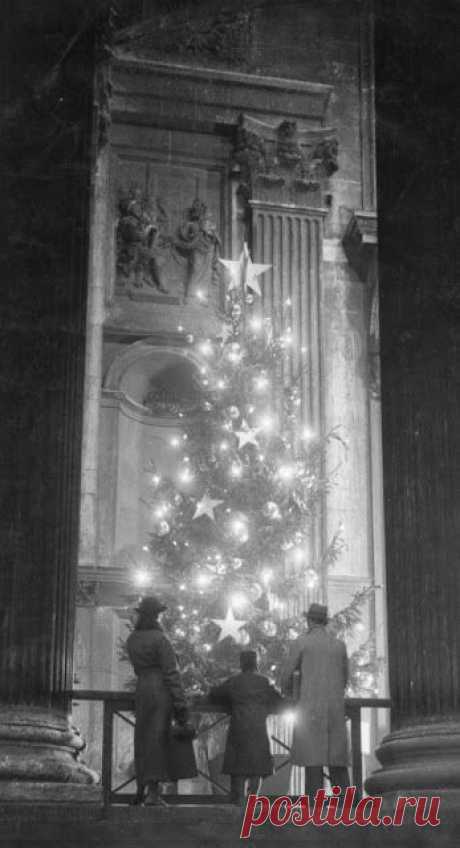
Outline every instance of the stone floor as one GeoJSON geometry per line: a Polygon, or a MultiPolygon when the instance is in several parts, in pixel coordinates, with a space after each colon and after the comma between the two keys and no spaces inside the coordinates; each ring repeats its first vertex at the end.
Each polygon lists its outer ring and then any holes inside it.
{"type": "Polygon", "coordinates": [[[0,805],[0,848],[120,848],[215,848],[227,848],[265,846],[272,848],[283,846],[314,848],[381,848],[457,848],[459,834],[449,828],[399,828],[392,831],[388,828],[356,827],[285,827],[281,829],[266,825],[253,831],[249,839],[240,841],[242,814],[239,809],[229,806],[173,806],[169,809],[147,808],[131,808],[127,806],[112,806],[106,814],[100,806],[80,804],[68,805],[40,805],[30,804],[0,805]]]}

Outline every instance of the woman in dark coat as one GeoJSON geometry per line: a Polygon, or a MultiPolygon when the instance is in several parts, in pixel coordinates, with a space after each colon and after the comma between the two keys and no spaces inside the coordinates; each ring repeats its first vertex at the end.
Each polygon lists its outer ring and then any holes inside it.
{"type": "Polygon", "coordinates": [[[248,793],[258,794],[262,777],[273,774],[273,761],[266,726],[266,720],[268,715],[279,711],[285,700],[263,675],[257,673],[257,656],[254,650],[241,651],[240,660],[241,672],[229,678],[222,684],[211,689],[209,696],[210,701],[227,707],[231,713],[230,724],[226,744],[222,773],[231,775],[231,793],[233,803],[240,803],[244,797],[246,780],[248,784],[248,793]]]}
{"type": "Polygon", "coordinates": [[[127,651],[137,677],[136,698],[135,753],[135,764],[138,789],[136,801],[142,804],[147,789],[147,804],[163,803],[159,797],[159,784],[163,781],[173,781],[196,776],[196,769],[191,740],[181,740],[182,758],[178,763],[176,740],[172,733],[172,721],[174,717],[181,726],[186,725],[188,716],[185,694],[182,685],[174,651],[158,620],[159,615],[167,608],[158,598],[151,596],[142,599],[137,610],[138,616],[134,630],[127,639],[127,651]]]}

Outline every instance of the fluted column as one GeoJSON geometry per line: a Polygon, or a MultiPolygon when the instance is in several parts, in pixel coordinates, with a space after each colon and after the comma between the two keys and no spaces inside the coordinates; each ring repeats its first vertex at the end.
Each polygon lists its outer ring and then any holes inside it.
{"type": "Polygon", "coordinates": [[[387,177],[380,180],[381,342],[384,484],[385,490],[390,694],[392,701],[392,733],[385,738],[377,752],[381,766],[366,783],[369,792],[393,797],[399,794],[432,794],[441,796],[441,828],[426,837],[426,844],[453,845],[458,836],[460,800],[460,702],[459,673],[460,615],[458,440],[460,414],[459,369],[458,226],[455,179],[458,151],[451,132],[451,104],[458,93],[458,72],[450,50],[439,51],[432,38],[433,26],[438,33],[436,45],[451,37],[453,23],[434,2],[427,2],[421,17],[417,5],[394,2],[386,3],[380,22],[378,91],[381,168],[387,177]],[[417,116],[430,105],[430,120],[417,124],[417,116]],[[389,99],[385,92],[390,67],[394,95],[389,99]],[[437,97],[440,89],[449,91],[450,102],[437,97]],[[420,43],[426,44],[423,63],[418,62],[420,43]],[[450,834],[444,835],[443,823],[452,828],[450,834]],[[417,103],[410,100],[416,86],[417,103]],[[434,69],[437,82],[433,89],[434,69]]]}
{"type": "MultiPolygon", "coordinates": [[[[9,118],[2,137],[2,158],[6,185],[1,200],[8,205],[2,217],[8,221],[11,248],[5,272],[2,324],[3,352],[0,358],[2,414],[0,424],[4,460],[0,477],[2,508],[0,512],[3,563],[0,569],[0,801],[92,799],[96,776],[77,759],[84,743],[71,725],[65,693],[71,686],[80,490],[85,331],[90,155],[94,33],[69,16],[61,40],[43,55],[41,21],[37,6],[36,30],[32,15],[30,31],[11,23],[10,97],[9,118]],[[23,79],[31,79],[31,90],[24,91],[23,79]]],[[[58,34],[61,25],[48,24],[58,34]]]]}

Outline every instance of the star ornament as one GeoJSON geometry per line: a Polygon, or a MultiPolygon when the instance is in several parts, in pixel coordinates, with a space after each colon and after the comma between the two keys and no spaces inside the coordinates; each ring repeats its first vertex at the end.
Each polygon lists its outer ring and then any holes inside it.
{"type": "Polygon", "coordinates": [[[251,444],[258,447],[258,443],[256,438],[258,430],[254,429],[250,429],[244,421],[243,425],[241,430],[235,432],[239,442],[238,447],[239,450],[243,448],[246,444],[251,444]]]}
{"type": "Polygon", "coordinates": [[[215,520],[214,511],[216,507],[224,502],[223,500],[215,499],[211,498],[208,493],[205,493],[201,500],[197,502],[195,512],[193,516],[193,520],[198,518],[202,516],[208,516],[211,520],[215,520]]]}
{"type": "Polygon", "coordinates": [[[248,621],[235,619],[232,607],[229,605],[226,617],[225,619],[212,620],[220,629],[220,633],[217,641],[219,642],[229,637],[233,638],[235,642],[239,642],[241,638],[240,630],[245,627],[248,621]]]}
{"type": "Polygon", "coordinates": [[[218,259],[227,269],[230,275],[230,282],[228,287],[228,291],[237,290],[242,287],[245,291],[249,288],[260,297],[261,291],[258,278],[259,276],[269,270],[272,266],[269,264],[253,263],[250,256],[247,244],[245,242],[243,250],[238,261],[232,260],[218,259]]]}

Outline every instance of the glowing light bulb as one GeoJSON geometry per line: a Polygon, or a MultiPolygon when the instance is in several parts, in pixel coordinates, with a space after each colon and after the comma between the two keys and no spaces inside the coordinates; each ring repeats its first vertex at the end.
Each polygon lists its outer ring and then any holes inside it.
{"type": "Polygon", "coordinates": [[[292,557],[293,561],[297,564],[299,564],[304,560],[305,554],[305,553],[302,548],[295,548],[292,552],[292,557]]]}
{"type": "Polygon", "coordinates": [[[262,571],[261,579],[265,586],[269,585],[273,577],[273,573],[272,570],[267,568],[262,571]]]}
{"type": "Polygon", "coordinates": [[[314,433],[310,428],[306,427],[305,426],[302,430],[301,435],[302,440],[306,441],[310,440],[314,438],[314,433]]]}
{"type": "Polygon", "coordinates": [[[256,378],[254,382],[254,386],[257,392],[261,392],[268,388],[269,384],[269,382],[268,378],[264,375],[261,375],[256,378]]]}
{"type": "Polygon", "coordinates": [[[225,452],[229,449],[229,444],[227,441],[223,440],[220,444],[219,447],[220,451],[225,452]]]}
{"type": "Polygon", "coordinates": [[[144,552],[148,552],[149,551],[149,547],[147,545],[145,545],[141,547],[144,552]]]}
{"type": "Polygon", "coordinates": [[[158,506],[154,511],[154,513],[155,517],[159,518],[163,518],[168,512],[170,508],[170,504],[164,503],[158,506]]]}
{"type": "Polygon", "coordinates": [[[246,596],[241,592],[236,592],[231,595],[230,599],[230,603],[233,609],[238,610],[243,609],[248,605],[248,600],[246,596]]]}
{"type": "Polygon", "coordinates": [[[291,464],[284,464],[279,466],[278,471],[278,475],[281,480],[285,482],[288,482],[292,480],[295,474],[295,467],[291,464]]]}
{"type": "Polygon", "coordinates": [[[263,322],[261,318],[256,316],[252,318],[251,319],[249,323],[251,329],[255,332],[257,332],[262,329],[263,325],[263,322]]]}
{"type": "Polygon", "coordinates": [[[179,585],[179,590],[181,591],[185,591],[187,587],[186,588],[186,584],[183,583],[179,585]]]}
{"type": "Polygon", "coordinates": [[[317,572],[312,568],[307,570],[306,577],[306,585],[309,590],[315,588],[319,581],[319,576],[317,572]]]}
{"type": "Polygon", "coordinates": [[[178,477],[179,481],[186,484],[191,482],[193,479],[193,475],[188,467],[186,467],[179,472],[178,477]]]}
{"type": "Polygon", "coordinates": [[[290,298],[287,298],[285,301],[285,306],[289,307],[290,306],[292,305],[292,302],[290,298]]]}
{"type": "Polygon", "coordinates": [[[203,649],[205,652],[209,652],[212,650],[212,646],[208,643],[204,643],[203,645],[203,649]]]}
{"type": "Polygon", "coordinates": [[[206,298],[204,291],[200,289],[197,289],[196,292],[196,296],[199,301],[204,301],[206,298]]]}
{"type": "Polygon", "coordinates": [[[157,474],[154,474],[152,477],[152,482],[155,487],[156,487],[160,484],[161,480],[161,476],[157,474]]]}
{"type": "Polygon", "coordinates": [[[260,429],[266,432],[270,432],[273,428],[274,424],[274,420],[272,416],[265,414],[259,419],[258,423],[259,429],[260,429]]]}
{"type": "Polygon", "coordinates": [[[292,726],[296,723],[297,717],[296,712],[291,710],[289,710],[283,713],[283,715],[284,719],[288,725],[292,726]]]}
{"type": "Polygon", "coordinates": [[[178,325],[177,327],[177,331],[180,333],[183,333],[184,331],[184,327],[182,325],[178,325]]]}
{"type": "Polygon", "coordinates": [[[219,379],[217,382],[217,388],[221,390],[222,390],[226,387],[226,383],[225,382],[223,379],[219,379]]]}
{"type": "Polygon", "coordinates": [[[212,343],[208,340],[204,340],[206,341],[201,342],[199,346],[199,350],[202,355],[207,356],[211,356],[213,352],[212,343]]]}
{"type": "Polygon", "coordinates": [[[176,448],[180,446],[180,440],[178,436],[173,436],[172,438],[171,436],[170,443],[171,447],[176,448]]]}
{"type": "Polygon", "coordinates": [[[148,585],[151,581],[151,575],[146,569],[140,569],[135,572],[133,576],[133,580],[136,586],[140,587],[144,587],[148,585]]]}
{"type": "Polygon", "coordinates": [[[196,579],[196,581],[197,585],[201,588],[205,588],[209,585],[211,581],[211,577],[209,575],[202,573],[204,574],[199,574],[196,579]]]}
{"type": "Polygon", "coordinates": [[[230,474],[233,479],[237,479],[241,478],[243,471],[242,467],[240,463],[235,462],[231,464],[230,470],[230,474]]]}

